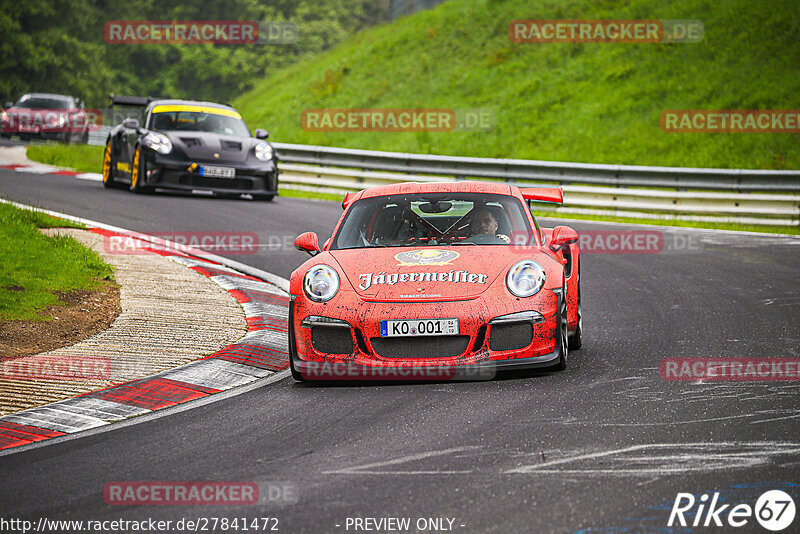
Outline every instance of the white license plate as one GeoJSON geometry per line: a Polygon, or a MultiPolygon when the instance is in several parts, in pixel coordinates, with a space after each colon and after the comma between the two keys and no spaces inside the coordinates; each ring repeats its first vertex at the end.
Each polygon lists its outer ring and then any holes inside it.
{"type": "Polygon", "coordinates": [[[20,125],[19,128],[18,127],[19,132],[26,133],[37,133],[39,128],[34,126],[20,125]]]}
{"type": "Polygon", "coordinates": [[[446,319],[423,319],[401,320],[385,320],[380,322],[380,336],[385,337],[414,336],[424,336],[455,335],[459,334],[458,318],[448,318],[446,319]]]}
{"type": "Polygon", "coordinates": [[[235,169],[227,167],[205,166],[200,166],[200,175],[210,177],[231,178],[235,177],[235,169]]]}

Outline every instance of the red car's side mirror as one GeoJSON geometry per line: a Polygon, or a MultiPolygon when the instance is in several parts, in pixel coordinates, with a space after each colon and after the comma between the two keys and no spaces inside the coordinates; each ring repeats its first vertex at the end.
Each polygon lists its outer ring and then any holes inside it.
{"type": "Polygon", "coordinates": [[[316,255],[320,251],[318,243],[318,238],[315,232],[305,232],[297,237],[294,242],[294,245],[297,250],[303,251],[308,253],[312,256],[316,255]]]}
{"type": "Polygon", "coordinates": [[[572,228],[565,226],[558,226],[554,228],[550,244],[550,248],[554,251],[557,251],[568,245],[578,241],[578,233],[572,228]]]}

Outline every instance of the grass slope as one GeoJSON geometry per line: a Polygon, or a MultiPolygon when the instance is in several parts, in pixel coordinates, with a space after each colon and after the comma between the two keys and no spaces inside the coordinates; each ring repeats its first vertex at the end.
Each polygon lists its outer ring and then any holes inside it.
{"type": "Polygon", "coordinates": [[[80,172],[102,173],[102,169],[104,146],[77,145],[41,144],[28,146],[26,153],[27,157],[31,160],[51,165],[70,168],[80,172]]]}
{"type": "Polygon", "coordinates": [[[732,168],[800,169],[800,134],[772,133],[666,133],[660,129],[659,116],[664,109],[797,109],[800,90],[800,28],[796,0],[602,0],[452,0],[434,8],[361,33],[332,50],[276,72],[234,102],[252,127],[266,127],[276,141],[397,151],[579,162],[732,168]],[[513,44],[508,38],[508,24],[514,19],[699,19],[705,23],[705,40],[696,44],[513,44]],[[496,115],[496,128],[493,132],[397,133],[318,133],[301,130],[300,112],[313,108],[418,108],[490,108],[496,115]]]}
{"type": "Polygon", "coordinates": [[[80,244],[71,237],[65,236],[48,237],[41,233],[37,228],[62,227],[80,227],[66,221],[60,220],[41,213],[20,209],[3,202],[0,206],[0,266],[0,321],[15,320],[50,320],[38,314],[43,309],[61,303],[54,291],[65,292],[80,289],[94,289],[104,281],[113,279],[113,268],[102,261],[96,253],[80,244]]]}

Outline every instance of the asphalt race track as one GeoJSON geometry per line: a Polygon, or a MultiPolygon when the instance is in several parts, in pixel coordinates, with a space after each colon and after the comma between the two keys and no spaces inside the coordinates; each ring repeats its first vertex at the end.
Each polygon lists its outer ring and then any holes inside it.
{"type": "MultiPolygon", "coordinates": [[[[664,242],[675,244],[688,235],[691,244],[652,254],[586,254],[582,256],[584,348],[572,353],[565,373],[506,377],[488,382],[306,386],[287,378],[220,401],[116,430],[0,457],[0,517],[101,520],[262,517],[278,517],[280,532],[355,532],[346,519],[371,517],[450,518],[454,532],[766,532],[752,517],[746,527],[667,529],[667,521],[677,493],[719,493],[727,504],[750,503],[767,489],[784,489],[800,506],[800,381],[679,383],[660,378],[660,360],[672,357],[798,357],[800,349],[800,239],[664,229],[664,242]],[[293,487],[297,498],[242,506],[108,506],[102,492],[109,481],[252,481],[293,487]]],[[[140,196],[69,177],[0,171],[1,197],[147,233],[184,231],[257,232],[261,246],[258,253],[233,258],[285,277],[306,257],[291,248],[291,239],[304,230],[316,231],[324,242],[341,211],[337,204],[279,197],[274,203],[171,195],[140,196]]],[[[575,222],[577,231],[621,229],[614,226],[575,222]]]]}

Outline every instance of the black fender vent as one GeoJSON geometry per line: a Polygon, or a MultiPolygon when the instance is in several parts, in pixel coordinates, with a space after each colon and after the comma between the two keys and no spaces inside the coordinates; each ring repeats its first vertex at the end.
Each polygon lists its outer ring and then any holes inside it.
{"type": "Polygon", "coordinates": [[[221,144],[223,149],[234,150],[241,151],[242,147],[242,143],[226,140],[222,140],[221,144]]]}
{"type": "Polygon", "coordinates": [[[203,142],[199,139],[201,138],[187,137],[181,137],[180,140],[184,143],[187,148],[189,148],[197,146],[202,146],[203,142]]]}

